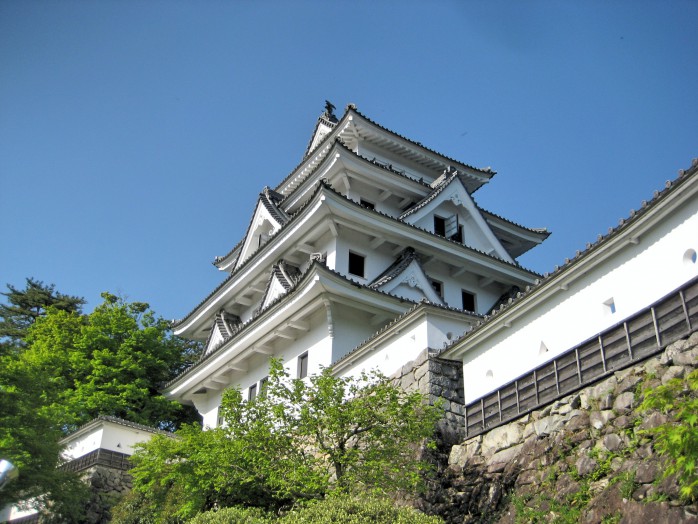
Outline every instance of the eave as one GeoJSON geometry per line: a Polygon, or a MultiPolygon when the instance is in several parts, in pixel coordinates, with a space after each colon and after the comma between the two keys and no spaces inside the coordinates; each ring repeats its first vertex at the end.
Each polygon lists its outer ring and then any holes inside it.
{"type": "Polygon", "coordinates": [[[481,169],[461,162],[425,147],[420,143],[406,138],[378,124],[359,113],[355,106],[348,105],[341,119],[337,123],[334,128],[300,164],[276,187],[276,191],[287,198],[300,186],[308,175],[326,156],[332,144],[337,138],[341,138],[344,144],[359,137],[419,164],[433,173],[433,178],[438,177],[441,172],[450,166],[462,172],[472,179],[473,186],[472,191],[476,190],[492,178],[496,173],[489,168],[481,169]]]}
{"type": "Polygon", "coordinates": [[[220,389],[230,381],[229,372],[234,371],[246,371],[246,360],[258,355],[273,356],[273,350],[269,344],[278,337],[288,338],[288,330],[304,330],[309,317],[330,302],[336,302],[353,305],[365,311],[372,311],[378,314],[392,316],[400,315],[411,306],[413,302],[377,291],[352,281],[316,262],[308,270],[290,291],[280,297],[248,322],[233,336],[166,385],[163,392],[167,397],[188,401],[195,392],[202,388],[220,389]]]}
{"type": "Polygon", "coordinates": [[[411,245],[421,252],[440,254],[438,258],[456,268],[461,268],[465,264],[472,264],[471,271],[483,276],[521,287],[534,281],[539,275],[520,266],[458,243],[374,210],[369,210],[350,200],[321,182],[313,196],[295,216],[287,223],[265,244],[238,268],[189,314],[174,325],[174,333],[180,336],[197,329],[203,324],[210,321],[223,304],[231,300],[245,285],[272,266],[292,245],[305,244],[304,237],[329,229],[317,227],[322,221],[329,220],[334,226],[346,227],[364,234],[375,233],[372,245],[374,249],[383,242],[391,242],[398,246],[411,245]]]}

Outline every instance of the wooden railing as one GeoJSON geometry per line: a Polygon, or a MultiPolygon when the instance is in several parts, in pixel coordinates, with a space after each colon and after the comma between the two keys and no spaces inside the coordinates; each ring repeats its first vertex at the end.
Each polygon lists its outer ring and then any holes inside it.
{"type": "Polygon", "coordinates": [[[81,471],[95,465],[100,465],[122,470],[129,470],[132,466],[129,461],[129,455],[101,448],[87,454],[66,463],[60,466],[64,470],[75,472],[81,471]]]}
{"type": "Polygon", "coordinates": [[[647,358],[663,350],[667,345],[688,335],[698,328],[698,278],[693,280],[633,316],[595,336],[483,397],[465,406],[465,430],[468,438],[510,421],[535,409],[609,375],[615,371],[647,358]]]}

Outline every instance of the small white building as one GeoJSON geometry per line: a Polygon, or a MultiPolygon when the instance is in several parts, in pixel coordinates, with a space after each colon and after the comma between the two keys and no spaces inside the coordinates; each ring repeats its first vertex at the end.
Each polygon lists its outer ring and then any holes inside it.
{"type": "Polygon", "coordinates": [[[227,254],[214,262],[228,277],[174,327],[175,335],[206,342],[205,356],[165,387],[166,396],[197,407],[206,426],[216,426],[223,388],[237,386],[253,399],[267,375],[269,357],[281,358],[293,376],[304,377],[330,365],[344,375],[375,368],[389,375],[426,349],[441,349],[470,329],[488,311],[541,276],[518,265],[516,258],[548,237],[547,230],[526,228],[478,207],[473,195],[496,173],[454,160],[385,128],[365,117],[351,104],[339,119],[330,104],[319,118],[302,162],[274,189],[262,189],[243,239],[227,254]]]}
{"type": "MultiPolygon", "coordinates": [[[[113,472],[116,487],[121,491],[127,490],[129,486],[121,486],[122,473],[129,468],[128,457],[133,454],[135,445],[149,440],[156,434],[170,434],[170,433],[115,417],[109,416],[100,416],[65,437],[59,442],[62,447],[62,467],[81,473],[87,471],[96,466],[101,466],[113,472]]],[[[0,509],[0,522],[38,522],[38,510],[32,507],[32,501],[0,509]]],[[[105,489],[104,482],[101,489],[105,489]]]]}

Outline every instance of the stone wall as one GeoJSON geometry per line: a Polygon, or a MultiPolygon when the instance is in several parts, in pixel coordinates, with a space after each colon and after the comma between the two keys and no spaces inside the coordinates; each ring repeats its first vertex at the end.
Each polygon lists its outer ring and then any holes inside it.
{"type": "Polygon", "coordinates": [[[439,423],[437,430],[439,443],[446,446],[455,444],[460,442],[464,435],[464,393],[462,367],[462,363],[432,356],[426,349],[414,360],[403,365],[400,371],[392,376],[392,380],[406,391],[412,391],[416,390],[428,396],[430,402],[440,401],[444,411],[444,416],[439,423]]]}
{"type": "Polygon", "coordinates": [[[128,472],[120,469],[99,465],[95,465],[81,473],[82,480],[90,487],[91,496],[86,506],[85,522],[92,524],[103,524],[110,521],[110,509],[132,486],[132,479],[128,472]]]}
{"type": "Polygon", "coordinates": [[[663,477],[663,459],[654,453],[652,438],[642,431],[667,422],[667,415],[657,412],[641,413],[637,410],[646,388],[664,384],[674,377],[683,377],[695,369],[698,358],[698,332],[690,337],[671,344],[659,355],[621,371],[509,423],[453,446],[448,459],[423,503],[423,509],[453,523],[498,522],[563,522],[608,523],[665,522],[670,524],[697,522],[698,507],[680,500],[676,480],[663,477]]]}

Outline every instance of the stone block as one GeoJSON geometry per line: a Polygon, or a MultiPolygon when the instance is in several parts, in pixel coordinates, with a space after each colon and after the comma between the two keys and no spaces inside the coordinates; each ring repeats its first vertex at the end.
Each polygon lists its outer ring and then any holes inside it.
{"type": "Polygon", "coordinates": [[[601,410],[605,410],[610,409],[613,407],[614,398],[612,393],[604,393],[599,399],[599,407],[601,410]]]}
{"type": "Polygon", "coordinates": [[[640,462],[635,470],[635,481],[641,484],[651,484],[659,477],[660,473],[659,465],[655,461],[640,462]]]}
{"type": "Polygon", "coordinates": [[[642,369],[644,375],[650,374],[655,375],[659,374],[659,370],[664,366],[660,361],[660,358],[654,357],[656,358],[652,358],[643,364],[642,369]]]}
{"type": "Polygon", "coordinates": [[[482,436],[477,436],[467,441],[460,445],[455,445],[453,446],[449,455],[449,464],[454,464],[462,466],[466,464],[472,457],[479,453],[482,439],[482,436]]]}
{"type": "Polygon", "coordinates": [[[560,428],[566,420],[565,417],[558,415],[550,415],[533,422],[533,428],[535,432],[539,437],[542,436],[549,435],[560,428]]]}
{"type": "Polygon", "coordinates": [[[611,375],[611,376],[604,380],[600,383],[593,387],[589,388],[589,397],[599,399],[603,396],[614,391],[617,385],[618,381],[615,375],[611,375]]]}
{"type": "Polygon", "coordinates": [[[683,378],[686,369],[682,366],[671,366],[662,374],[661,381],[662,384],[665,384],[674,378],[683,378]]]}
{"type": "Polygon", "coordinates": [[[580,476],[585,476],[593,472],[596,468],[598,464],[595,460],[587,456],[581,456],[575,463],[577,471],[580,476]]]}
{"type": "Polygon", "coordinates": [[[627,392],[634,392],[636,389],[638,384],[643,380],[642,376],[635,374],[630,374],[620,382],[616,388],[616,394],[621,394],[627,392]]]}
{"type": "Polygon", "coordinates": [[[613,408],[617,411],[624,411],[629,410],[633,407],[634,401],[634,393],[628,391],[620,394],[615,400],[613,404],[613,408]]]}
{"type": "Polygon", "coordinates": [[[484,435],[482,445],[483,454],[488,455],[493,454],[499,451],[510,447],[523,441],[523,432],[521,426],[515,423],[511,423],[493,429],[484,435]]]}
{"type": "Polygon", "coordinates": [[[613,452],[618,450],[624,447],[624,441],[617,433],[611,433],[604,436],[602,440],[602,446],[607,450],[613,452]]]}
{"type": "Polygon", "coordinates": [[[590,413],[589,418],[590,423],[593,428],[599,430],[605,426],[614,416],[611,410],[606,410],[602,411],[594,411],[590,413]]]}
{"type": "Polygon", "coordinates": [[[500,451],[491,456],[487,461],[487,464],[490,465],[502,463],[505,464],[510,462],[514,460],[519,454],[523,448],[523,444],[519,444],[500,451]]]}
{"type": "Polygon", "coordinates": [[[693,349],[677,354],[673,359],[674,364],[685,366],[695,366],[698,362],[698,347],[694,347],[693,349]]]}

